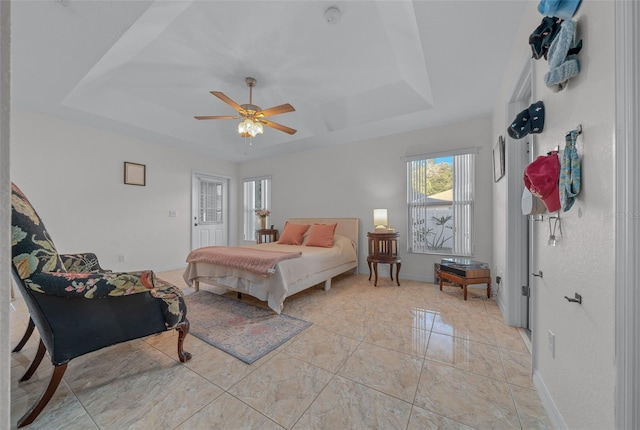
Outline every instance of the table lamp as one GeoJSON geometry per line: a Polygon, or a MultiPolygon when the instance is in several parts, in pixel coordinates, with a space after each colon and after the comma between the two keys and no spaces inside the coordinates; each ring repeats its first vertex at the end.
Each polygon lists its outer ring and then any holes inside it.
{"type": "Polygon", "coordinates": [[[387,232],[387,225],[388,221],[387,216],[387,209],[374,209],[374,218],[375,232],[387,232]]]}

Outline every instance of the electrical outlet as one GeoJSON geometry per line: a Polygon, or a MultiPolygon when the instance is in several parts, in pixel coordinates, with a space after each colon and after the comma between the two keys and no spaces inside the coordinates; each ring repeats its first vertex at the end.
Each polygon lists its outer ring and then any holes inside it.
{"type": "Polygon", "coordinates": [[[118,257],[118,261],[121,262],[125,262],[126,260],[126,258],[124,254],[120,254],[118,257]]]}
{"type": "Polygon", "coordinates": [[[555,358],[555,337],[554,333],[550,330],[548,332],[548,350],[552,358],[555,358]]]}
{"type": "Polygon", "coordinates": [[[501,276],[496,276],[496,284],[499,284],[497,285],[501,284],[502,279],[501,276]]]}
{"type": "Polygon", "coordinates": [[[169,213],[169,217],[176,217],[177,215],[175,210],[170,210],[169,213]]]}

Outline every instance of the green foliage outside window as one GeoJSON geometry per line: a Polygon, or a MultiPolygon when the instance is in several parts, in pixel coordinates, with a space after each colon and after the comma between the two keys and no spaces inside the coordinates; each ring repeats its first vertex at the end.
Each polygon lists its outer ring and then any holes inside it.
{"type": "Polygon", "coordinates": [[[414,171],[412,177],[414,178],[413,191],[421,193],[428,196],[452,189],[453,185],[453,165],[449,160],[435,159],[429,159],[424,162],[414,163],[414,171]]]}

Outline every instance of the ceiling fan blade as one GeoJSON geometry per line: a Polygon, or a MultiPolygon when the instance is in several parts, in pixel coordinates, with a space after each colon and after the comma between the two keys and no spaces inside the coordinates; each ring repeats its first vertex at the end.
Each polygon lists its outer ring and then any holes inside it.
{"type": "Polygon", "coordinates": [[[210,91],[211,94],[217,97],[234,108],[236,110],[239,112],[243,113],[244,109],[238,104],[223,93],[218,91],[210,91]]]}
{"type": "Polygon", "coordinates": [[[295,111],[294,107],[287,103],[281,105],[262,110],[256,113],[256,117],[267,117],[285,113],[295,111]]]}
{"type": "Polygon", "coordinates": [[[267,126],[292,135],[296,133],[298,131],[296,130],[288,127],[274,122],[263,119],[258,119],[260,120],[258,121],[267,126]]]}
{"type": "Polygon", "coordinates": [[[196,116],[193,118],[200,120],[207,120],[226,119],[238,119],[242,117],[240,116],[196,116]]]}

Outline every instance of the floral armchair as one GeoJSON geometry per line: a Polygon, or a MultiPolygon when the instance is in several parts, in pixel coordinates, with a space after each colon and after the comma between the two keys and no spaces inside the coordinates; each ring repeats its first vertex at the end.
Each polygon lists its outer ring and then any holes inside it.
{"type": "Polygon", "coordinates": [[[192,355],[182,349],[184,340],[189,330],[189,323],[186,317],[187,311],[182,291],[173,285],[156,278],[152,271],[127,272],[115,272],[102,270],[94,253],[59,255],[41,220],[23,193],[16,185],[12,184],[11,202],[12,206],[12,269],[15,280],[26,302],[31,318],[29,326],[19,345],[13,351],[19,351],[28,339],[35,325],[40,335],[40,342],[35,358],[20,381],[28,380],[35,372],[47,350],[54,368],[50,382],[38,401],[18,422],[18,428],[31,423],[45,407],[55,392],[65,372],[68,362],[74,358],[105,347],[171,329],[178,330],[178,355],[181,362],[187,362],[192,355]]]}

